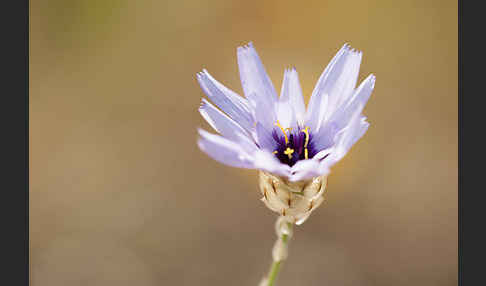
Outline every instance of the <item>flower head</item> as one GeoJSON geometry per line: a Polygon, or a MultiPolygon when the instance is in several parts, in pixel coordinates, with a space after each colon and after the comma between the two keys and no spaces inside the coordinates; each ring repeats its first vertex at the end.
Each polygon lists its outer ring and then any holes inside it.
{"type": "Polygon", "coordinates": [[[203,98],[199,111],[206,120],[220,135],[209,133],[199,128],[198,146],[211,157],[224,164],[235,167],[257,169],[292,182],[309,180],[316,177],[325,177],[329,172],[331,167],[343,157],[358,139],[363,136],[369,125],[362,111],[374,87],[375,77],[371,74],[356,88],[362,53],[352,49],[346,44],[339,50],[321,75],[315,87],[306,110],[297,72],[294,68],[285,70],[280,96],[279,97],[253,45],[249,42],[248,46],[238,47],[237,54],[240,76],[245,98],[240,96],[217,81],[205,70],[197,74],[198,82],[207,96],[216,106],[203,98]]]}

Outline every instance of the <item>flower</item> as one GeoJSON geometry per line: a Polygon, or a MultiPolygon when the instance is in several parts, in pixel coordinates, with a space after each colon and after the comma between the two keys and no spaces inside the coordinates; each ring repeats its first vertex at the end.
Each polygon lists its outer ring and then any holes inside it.
{"type": "Polygon", "coordinates": [[[374,88],[375,77],[371,74],[356,88],[362,54],[346,44],[339,50],[321,75],[313,91],[306,111],[296,68],[286,69],[279,97],[251,41],[248,45],[236,48],[240,76],[245,98],[238,95],[213,78],[205,69],[197,75],[197,79],[204,92],[214,104],[203,98],[199,111],[204,118],[220,135],[210,133],[199,128],[199,148],[217,161],[230,166],[260,170],[266,176],[272,176],[273,180],[282,180],[287,185],[297,182],[306,182],[317,179],[324,180],[332,168],[364,134],[370,125],[361,113],[374,88]]]}

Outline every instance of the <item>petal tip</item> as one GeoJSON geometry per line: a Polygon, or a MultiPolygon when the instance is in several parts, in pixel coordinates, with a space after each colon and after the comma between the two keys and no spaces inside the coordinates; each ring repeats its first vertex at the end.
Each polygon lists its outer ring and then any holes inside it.
{"type": "Polygon", "coordinates": [[[254,48],[253,43],[254,42],[250,41],[247,43],[237,47],[237,52],[240,53],[244,53],[248,51],[249,50],[255,49],[254,48]]]}
{"type": "Polygon", "coordinates": [[[201,111],[206,108],[207,102],[208,101],[204,98],[201,98],[200,104],[198,110],[201,111]]]}
{"type": "Polygon", "coordinates": [[[372,89],[374,89],[376,78],[377,77],[373,74],[371,74],[369,75],[370,87],[372,89]]]}
{"type": "Polygon", "coordinates": [[[199,127],[197,129],[198,134],[203,137],[204,137],[211,134],[212,133],[207,132],[207,131],[199,127]]]}

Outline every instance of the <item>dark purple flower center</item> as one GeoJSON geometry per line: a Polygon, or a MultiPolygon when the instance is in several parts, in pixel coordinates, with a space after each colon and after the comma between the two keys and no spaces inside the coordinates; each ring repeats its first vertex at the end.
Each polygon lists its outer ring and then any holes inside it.
{"type": "Polygon", "coordinates": [[[297,161],[307,159],[311,159],[317,152],[313,146],[312,141],[312,134],[308,132],[308,128],[300,128],[295,131],[286,129],[286,130],[281,129],[280,126],[278,126],[272,130],[272,135],[277,144],[277,148],[274,151],[275,156],[283,163],[288,165],[293,166],[297,161]]]}

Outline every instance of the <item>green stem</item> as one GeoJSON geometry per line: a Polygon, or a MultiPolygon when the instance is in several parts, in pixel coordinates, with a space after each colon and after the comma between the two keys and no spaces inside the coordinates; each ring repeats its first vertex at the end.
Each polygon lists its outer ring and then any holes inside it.
{"type": "MultiPolygon", "coordinates": [[[[273,286],[275,282],[281,267],[281,265],[283,261],[276,261],[274,260],[271,265],[270,270],[268,276],[268,282],[267,286],[273,286]]],[[[288,244],[288,238],[289,238],[287,234],[282,234],[282,237],[277,239],[281,239],[285,246],[288,244]]],[[[288,223],[288,225],[290,229],[292,228],[292,224],[290,223],[288,223]]]]}

